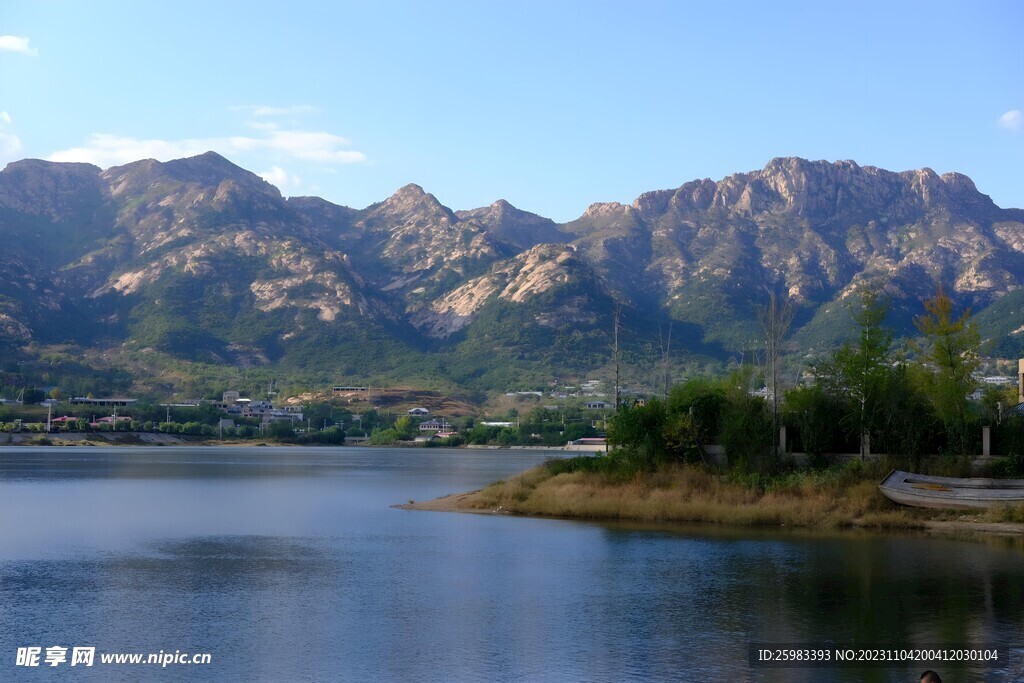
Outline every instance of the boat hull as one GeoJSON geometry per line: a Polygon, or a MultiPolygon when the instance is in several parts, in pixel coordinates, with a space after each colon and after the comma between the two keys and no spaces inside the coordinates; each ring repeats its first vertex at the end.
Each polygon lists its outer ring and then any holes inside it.
{"type": "Polygon", "coordinates": [[[1001,480],[982,478],[962,478],[936,477],[893,470],[879,485],[879,489],[886,497],[901,505],[926,508],[963,509],[989,508],[998,505],[1024,505],[1024,480],[1001,480]]]}

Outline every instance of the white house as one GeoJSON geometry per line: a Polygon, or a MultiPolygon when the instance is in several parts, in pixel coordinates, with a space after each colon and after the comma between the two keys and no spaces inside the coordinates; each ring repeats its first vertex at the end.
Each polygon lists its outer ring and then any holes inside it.
{"type": "Polygon", "coordinates": [[[450,430],[451,426],[446,419],[442,418],[440,419],[434,419],[423,422],[419,424],[419,430],[422,432],[433,431],[437,432],[450,430]]]}

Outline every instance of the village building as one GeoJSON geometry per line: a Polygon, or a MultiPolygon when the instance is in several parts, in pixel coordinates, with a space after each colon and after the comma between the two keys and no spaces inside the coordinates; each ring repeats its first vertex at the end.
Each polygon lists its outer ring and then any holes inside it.
{"type": "Polygon", "coordinates": [[[138,401],[137,399],[121,398],[98,398],[76,397],[71,399],[71,403],[77,405],[86,405],[98,407],[119,407],[126,408],[134,406],[138,401]]]}
{"type": "Polygon", "coordinates": [[[434,419],[423,422],[419,424],[419,428],[420,432],[434,431],[435,432],[447,432],[451,431],[451,426],[444,417],[439,419],[434,419]]]}

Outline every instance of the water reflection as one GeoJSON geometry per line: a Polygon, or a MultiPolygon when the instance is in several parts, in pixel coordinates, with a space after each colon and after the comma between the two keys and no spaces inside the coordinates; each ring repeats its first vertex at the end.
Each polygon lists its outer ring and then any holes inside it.
{"type": "MultiPolygon", "coordinates": [[[[77,453],[44,467],[48,454],[21,454],[10,466],[0,453],[0,648],[0,679],[12,680],[13,650],[20,645],[95,645],[103,651],[188,651],[213,653],[215,665],[145,672],[99,668],[75,674],[76,680],[277,680],[782,681],[915,681],[920,665],[879,669],[750,669],[747,658],[749,642],[910,645],[1024,643],[1024,553],[1019,539],[988,538],[966,541],[911,535],[793,533],[634,525],[416,512],[391,509],[390,504],[473,488],[545,459],[544,454],[250,449],[171,453],[150,451],[103,451],[97,463],[77,453]]],[[[1003,669],[941,667],[945,680],[1019,680],[1003,669]]]]}

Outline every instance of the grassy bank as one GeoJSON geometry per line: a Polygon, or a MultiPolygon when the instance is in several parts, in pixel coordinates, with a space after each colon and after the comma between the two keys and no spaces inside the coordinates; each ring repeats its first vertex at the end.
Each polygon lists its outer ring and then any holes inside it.
{"type": "Polygon", "coordinates": [[[884,465],[854,465],[818,470],[806,470],[768,477],[751,475],[714,475],[695,465],[669,464],[655,470],[625,471],[606,467],[593,457],[550,462],[505,481],[498,481],[480,491],[448,497],[435,502],[406,506],[423,509],[472,511],[579,518],[652,522],[692,522],[742,526],[780,526],[822,528],[864,527],[878,529],[925,529],[933,521],[981,523],[1003,522],[1024,523],[1024,508],[1007,508],[978,512],[922,510],[898,506],[880,494],[877,487],[884,465]]]}

